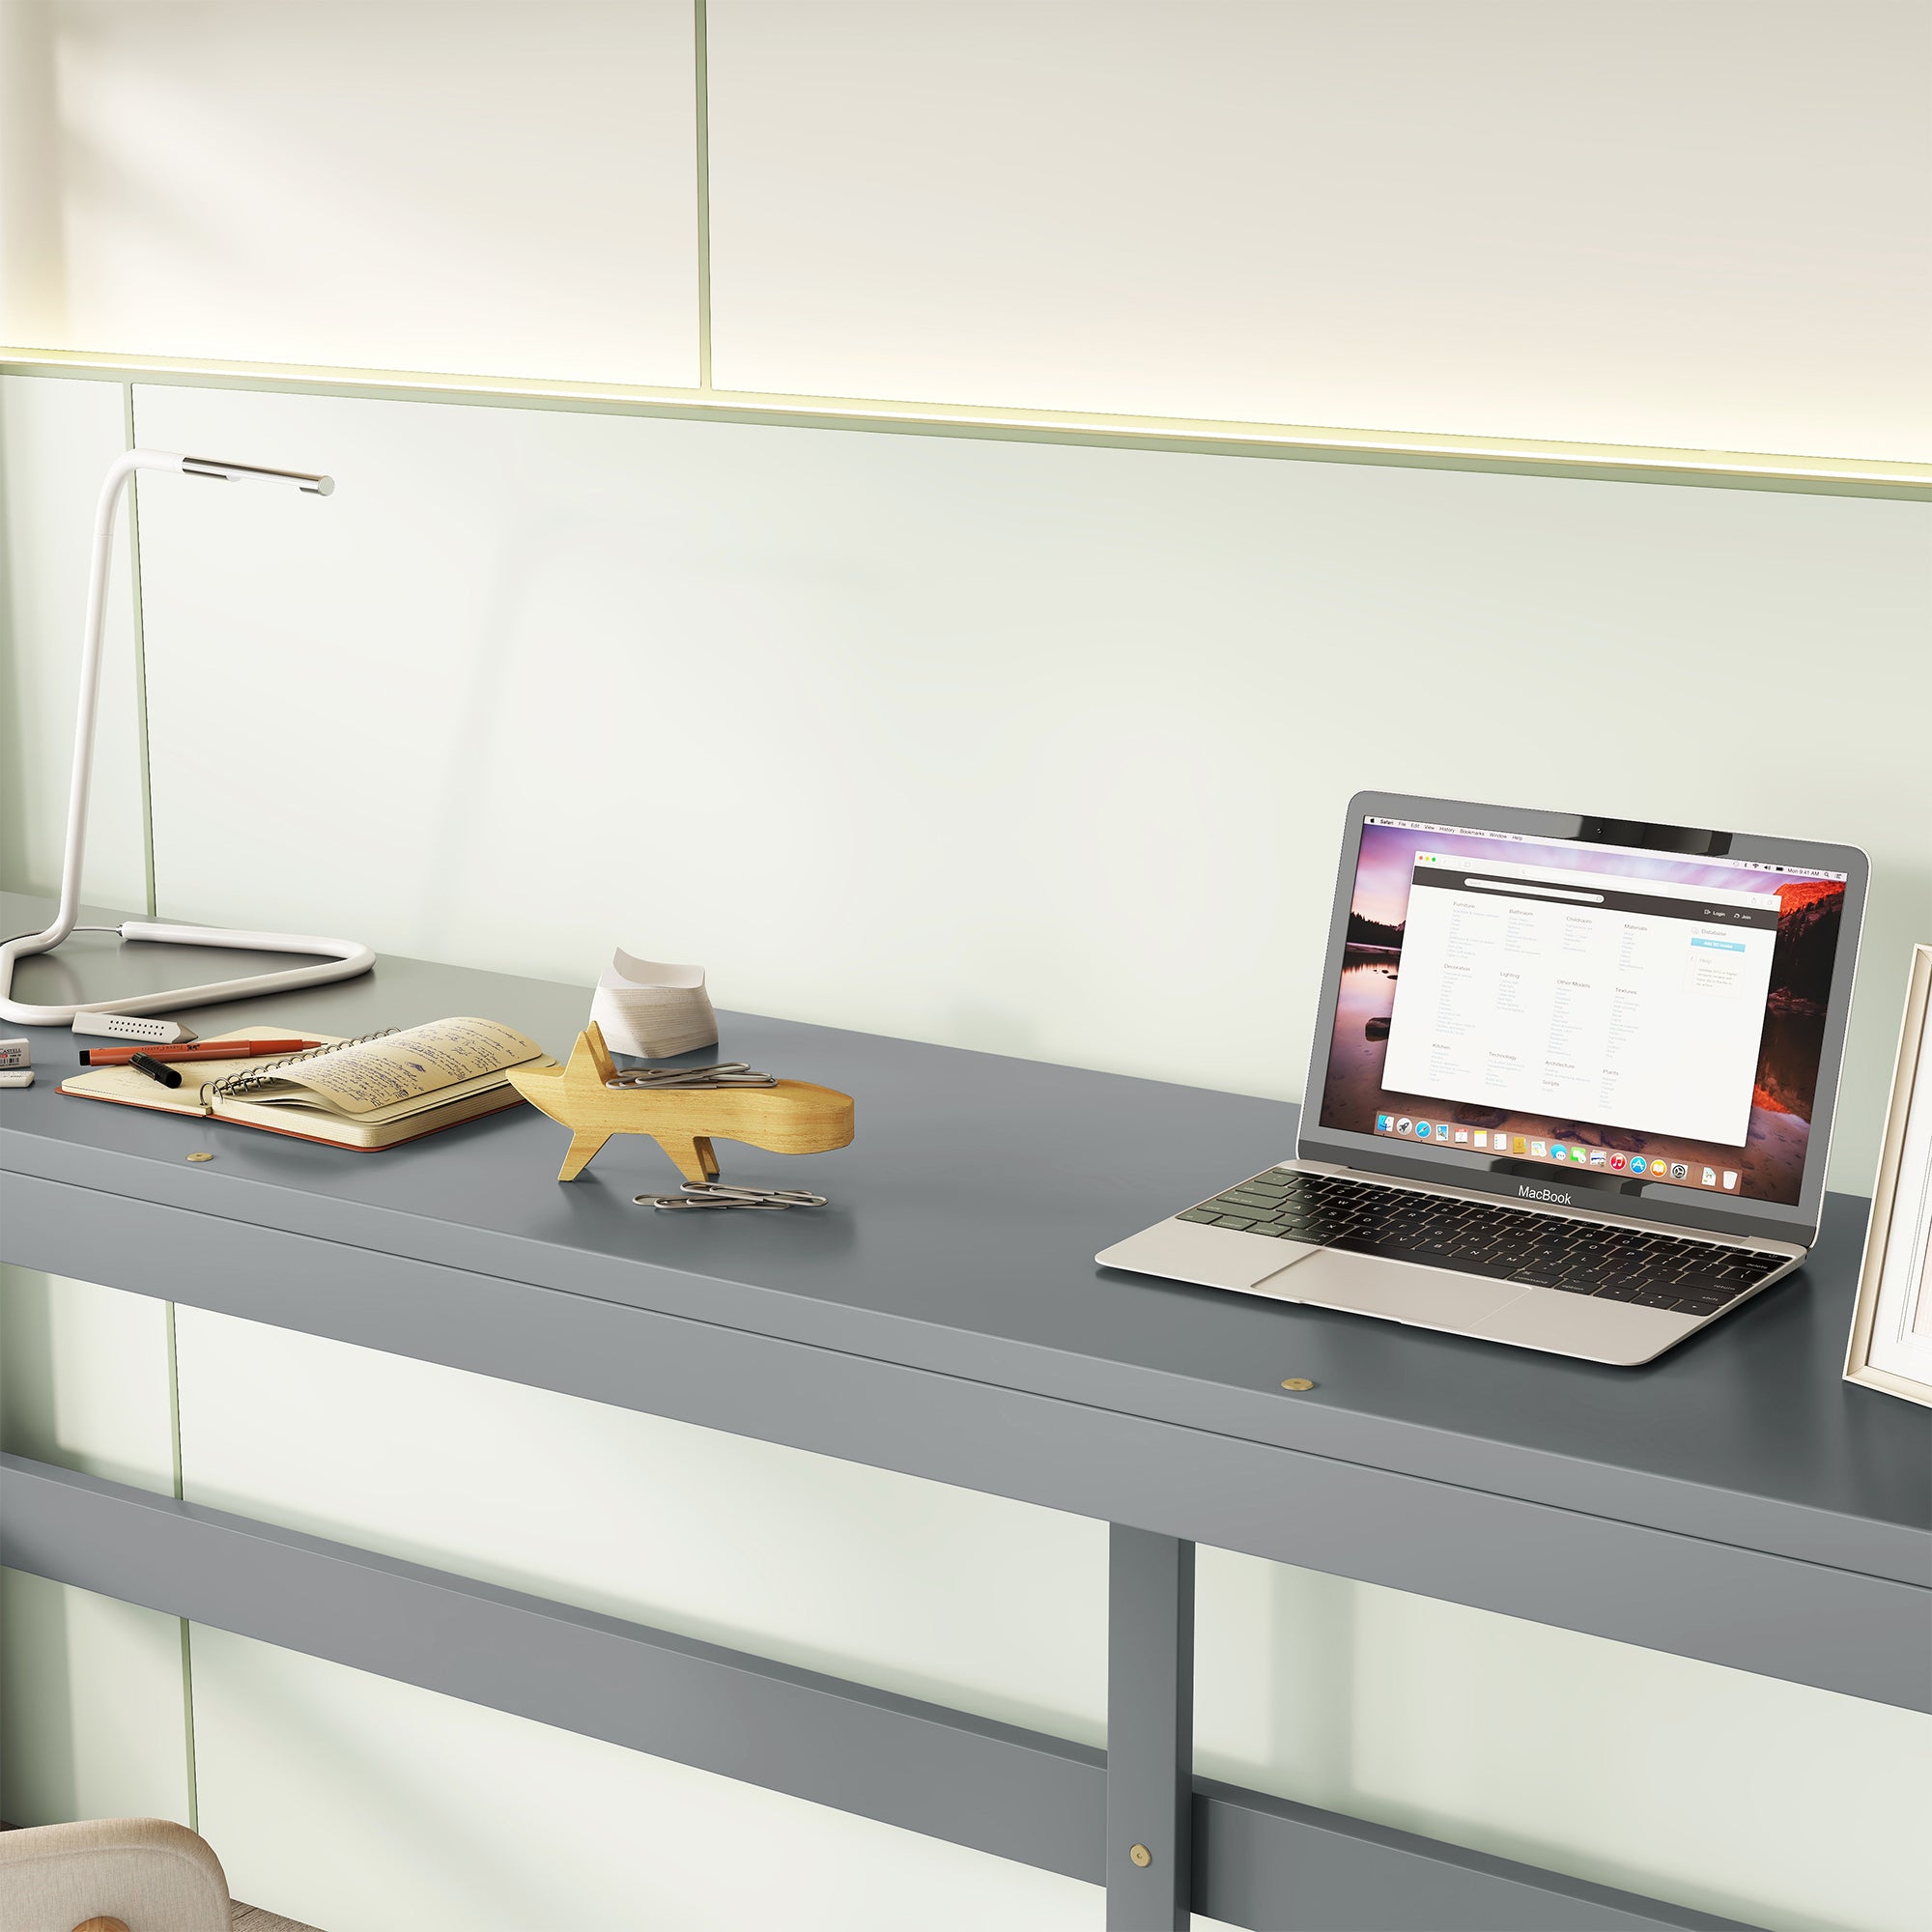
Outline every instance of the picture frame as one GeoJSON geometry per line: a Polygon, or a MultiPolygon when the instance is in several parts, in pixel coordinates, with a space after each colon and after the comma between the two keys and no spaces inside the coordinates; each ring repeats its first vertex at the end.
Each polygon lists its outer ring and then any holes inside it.
{"type": "Polygon", "coordinates": [[[1932,944],[1915,947],[1892,1087],[1845,1368],[1846,1379],[1932,1407],[1932,944]]]}

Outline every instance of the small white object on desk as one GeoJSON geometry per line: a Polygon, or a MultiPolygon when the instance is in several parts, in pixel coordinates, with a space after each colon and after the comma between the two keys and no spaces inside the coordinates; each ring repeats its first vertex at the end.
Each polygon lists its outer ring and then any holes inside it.
{"type": "Polygon", "coordinates": [[[71,1031],[77,1034],[133,1040],[156,1044],[184,1044],[193,1041],[197,1037],[192,1029],[177,1021],[153,1017],[94,1010],[81,1010],[71,1020],[71,1031]]]}
{"type": "Polygon", "coordinates": [[[613,1051],[646,1058],[663,1059],[718,1043],[718,1029],[702,967],[647,961],[617,950],[595,990],[589,1017],[601,1030],[607,1047],[613,1051]]]}
{"type": "Polygon", "coordinates": [[[12,1070],[0,1070],[0,1089],[9,1088],[26,1088],[34,1085],[35,1073],[30,1069],[15,1069],[12,1070]]]}
{"type": "Polygon", "coordinates": [[[11,1070],[23,1069],[31,1066],[31,1041],[23,1037],[0,1038],[0,1069],[11,1070]]]}

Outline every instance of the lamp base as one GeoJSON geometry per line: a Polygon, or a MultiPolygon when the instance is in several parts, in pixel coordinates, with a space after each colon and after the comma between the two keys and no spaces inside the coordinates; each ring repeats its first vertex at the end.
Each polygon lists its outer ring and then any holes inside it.
{"type": "Polygon", "coordinates": [[[118,929],[122,940],[219,947],[249,951],[325,955],[318,963],[178,989],[60,1006],[33,1006],[12,999],[13,971],[18,958],[53,948],[13,942],[0,949],[0,1018],[10,1023],[34,1026],[68,1026],[82,1012],[148,1013],[247,998],[298,986],[320,984],[355,977],[373,968],[376,954],[363,944],[329,937],[199,926],[140,920],[125,922],[118,929]]]}

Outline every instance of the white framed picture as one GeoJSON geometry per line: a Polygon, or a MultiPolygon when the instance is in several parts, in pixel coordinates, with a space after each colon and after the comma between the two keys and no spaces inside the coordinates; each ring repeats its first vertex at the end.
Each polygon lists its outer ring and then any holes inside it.
{"type": "Polygon", "coordinates": [[[1848,1379],[1932,1406],[1932,944],[1916,947],[1845,1373],[1848,1379]]]}

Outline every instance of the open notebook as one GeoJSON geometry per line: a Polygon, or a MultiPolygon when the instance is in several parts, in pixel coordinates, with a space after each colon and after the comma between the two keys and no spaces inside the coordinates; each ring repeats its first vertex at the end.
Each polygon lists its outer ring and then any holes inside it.
{"type": "MultiPolygon", "coordinates": [[[[178,1064],[185,1083],[169,1090],[130,1066],[108,1066],[67,1079],[58,1090],[66,1094],[222,1121],[361,1151],[383,1149],[523,1102],[506,1080],[507,1068],[556,1065],[534,1041],[501,1023],[465,1016],[351,1040],[334,1040],[296,1056],[178,1064]]],[[[248,1038],[246,1031],[213,1037],[248,1038]]]]}

